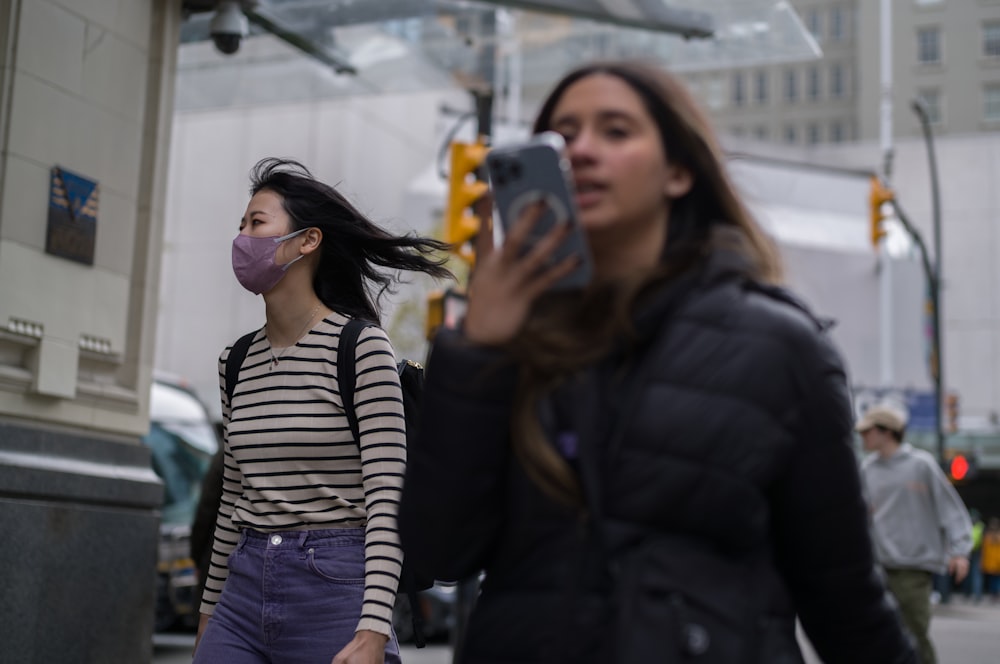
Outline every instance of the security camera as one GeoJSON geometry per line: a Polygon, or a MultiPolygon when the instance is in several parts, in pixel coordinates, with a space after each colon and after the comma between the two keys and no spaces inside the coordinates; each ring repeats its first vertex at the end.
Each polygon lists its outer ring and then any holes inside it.
{"type": "Polygon", "coordinates": [[[242,39],[249,33],[249,22],[242,10],[240,2],[229,0],[223,0],[220,4],[210,23],[210,34],[217,49],[227,55],[235,53],[239,48],[242,39]]]}

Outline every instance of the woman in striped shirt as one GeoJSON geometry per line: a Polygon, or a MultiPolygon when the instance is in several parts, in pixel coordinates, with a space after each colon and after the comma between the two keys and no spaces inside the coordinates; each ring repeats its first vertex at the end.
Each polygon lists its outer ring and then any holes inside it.
{"type": "MultiPolygon", "coordinates": [[[[352,317],[379,322],[379,299],[404,269],[442,277],[449,275],[438,252],[447,246],[433,239],[388,234],[360,213],[335,189],[315,179],[301,163],[267,158],[253,168],[250,200],[233,244],[233,268],[242,285],[265,300],[266,324],[256,333],[241,366],[231,401],[222,389],[225,469],[210,570],[205,586],[194,662],[238,664],[399,662],[398,646],[392,634],[391,617],[402,562],[396,519],[406,456],[403,405],[393,350],[384,331],[375,325],[364,328],[357,341],[354,403],[359,433],[357,441],[351,431],[337,378],[340,334],[352,317]]],[[[228,347],[219,358],[220,383],[224,385],[228,347]]]]}

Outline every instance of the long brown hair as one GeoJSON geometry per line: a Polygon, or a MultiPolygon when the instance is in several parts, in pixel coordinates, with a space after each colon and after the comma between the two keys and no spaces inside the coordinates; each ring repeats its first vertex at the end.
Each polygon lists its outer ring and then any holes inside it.
{"type": "Polygon", "coordinates": [[[728,177],[718,143],[703,112],[679,80],[657,66],[637,61],[594,62],[571,71],[559,82],[542,105],[534,125],[534,132],[549,130],[554,109],[569,86],[586,77],[601,74],[617,77],[635,91],[656,123],[667,159],[691,172],[694,181],[688,194],[672,202],[667,242],[659,267],[613,282],[598,282],[579,293],[547,295],[536,302],[526,323],[508,349],[521,367],[512,425],[514,452],[532,480],[549,495],[572,506],[582,504],[579,480],[567,462],[546,439],[538,415],[538,402],[568,377],[606,356],[617,339],[630,337],[633,306],[642,293],[701,264],[718,246],[716,228],[728,227],[738,232],[724,234],[740,238],[733,248],[749,260],[748,277],[775,284],[782,276],[776,247],[749,214],[728,177]]]}

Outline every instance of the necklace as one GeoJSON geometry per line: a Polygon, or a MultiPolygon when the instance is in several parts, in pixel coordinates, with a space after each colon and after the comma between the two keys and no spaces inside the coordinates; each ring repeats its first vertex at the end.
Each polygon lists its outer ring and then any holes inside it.
{"type": "Polygon", "coordinates": [[[276,354],[274,347],[270,345],[270,338],[269,341],[269,352],[271,360],[269,366],[269,370],[278,365],[280,360],[287,357],[286,352],[290,347],[297,347],[298,342],[309,328],[316,314],[322,306],[322,303],[316,305],[309,315],[304,325],[291,346],[287,346],[283,348],[279,348],[276,354]]]}

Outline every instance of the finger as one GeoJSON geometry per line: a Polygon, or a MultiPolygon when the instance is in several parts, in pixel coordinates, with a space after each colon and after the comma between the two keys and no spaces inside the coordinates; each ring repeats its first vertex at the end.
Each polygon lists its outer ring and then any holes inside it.
{"type": "Polygon", "coordinates": [[[518,260],[533,229],[540,219],[546,209],[544,201],[540,199],[524,206],[518,218],[509,230],[504,240],[503,251],[504,260],[513,261],[518,260]]]}
{"type": "Polygon", "coordinates": [[[582,259],[577,255],[573,255],[564,259],[549,269],[545,269],[538,273],[525,287],[526,292],[530,299],[534,299],[549,289],[560,280],[579,268],[582,259]]]}
{"type": "Polygon", "coordinates": [[[532,275],[539,271],[551,266],[554,253],[566,240],[571,228],[568,223],[559,223],[531,247],[527,254],[522,258],[521,267],[527,275],[532,275]]]}

